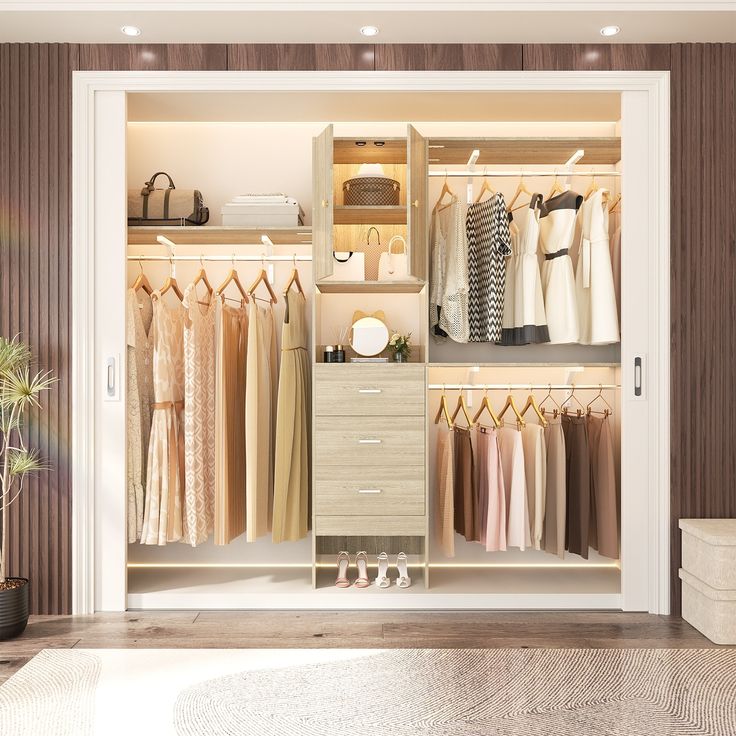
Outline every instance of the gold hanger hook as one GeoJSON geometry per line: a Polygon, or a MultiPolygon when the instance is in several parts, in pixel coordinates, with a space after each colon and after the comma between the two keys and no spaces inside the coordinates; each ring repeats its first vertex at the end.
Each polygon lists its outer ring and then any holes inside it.
{"type": "Polygon", "coordinates": [[[142,260],[143,256],[141,255],[139,255],[138,259],[138,263],[141,274],[145,273],[144,272],[142,264],[142,260]]]}
{"type": "Polygon", "coordinates": [[[235,267],[235,253],[231,254],[231,265],[234,270],[235,267]]]}
{"type": "Polygon", "coordinates": [[[203,268],[204,268],[203,255],[204,254],[200,254],[199,259],[200,267],[203,268]]]}
{"type": "Polygon", "coordinates": [[[293,256],[293,267],[296,268],[296,253],[294,253],[293,256]]]}

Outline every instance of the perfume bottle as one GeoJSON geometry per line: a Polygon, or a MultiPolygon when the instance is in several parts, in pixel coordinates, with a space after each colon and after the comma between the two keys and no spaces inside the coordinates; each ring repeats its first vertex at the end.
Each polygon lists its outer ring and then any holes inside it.
{"type": "Polygon", "coordinates": [[[333,353],[333,362],[338,363],[345,363],[345,351],[343,345],[338,344],[335,349],[333,353]]]}
{"type": "Polygon", "coordinates": [[[324,349],[324,363],[334,363],[335,359],[333,346],[327,345],[324,349]]]}

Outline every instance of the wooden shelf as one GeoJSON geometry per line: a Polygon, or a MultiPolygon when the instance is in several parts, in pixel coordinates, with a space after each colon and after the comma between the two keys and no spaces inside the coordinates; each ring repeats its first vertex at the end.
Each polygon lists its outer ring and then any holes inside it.
{"type": "Polygon", "coordinates": [[[333,163],[340,164],[366,163],[407,164],[407,138],[382,138],[378,139],[368,138],[334,138],[333,163]],[[356,145],[356,141],[365,141],[366,145],[362,146],[356,145]],[[375,146],[376,141],[383,142],[382,146],[375,146]]]}
{"type": "Polygon", "coordinates": [[[585,155],[578,163],[583,165],[616,164],[621,158],[621,140],[616,137],[580,137],[558,138],[543,137],[525,138],[437,138],[428,140],[429,148],[428,152],[430,165],[465,165],[474,149],[480,150],[480,155],[476,167],[489,166],[495,164],[554,165],[561,166],[579,149],[585,150],[585,155]]]}
{"type": "Polygon", "coordinates": [[[279,228],[247,228],[212,226],[156,227],[144,226],[128,226],[128,245],[157,245],[156,235],[164,235],[178,245],[262,245],[261,236],[266,234],[275,245],[311,245],[312,237],[311,227],[279,228]]]}
{"type": "Polygon", "coordinates": [[[424,280],[416,280],[407,281],[342,281],[324,280],[318,281],[316,285],[320,292],[325,293],[419,293],[427,283],[424,280]]]}
{"type": "Polygon", "coordinates": [[[407,224],[407,210],[404,205],[397,206],[334,206],[334,224],[338,225],[343,224],[349,225],[356,224],[376,225],[391,224],[407,224]]]}

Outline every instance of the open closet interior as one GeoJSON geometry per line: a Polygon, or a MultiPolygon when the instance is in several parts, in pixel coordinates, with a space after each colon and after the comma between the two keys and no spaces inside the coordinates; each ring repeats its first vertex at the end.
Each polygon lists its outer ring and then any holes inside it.
{"type": "Polygon", "coordinates": [[[158,222],[129,223],[127,240],[128,356],[128,606],[132,608],[415,607],[622,608],[621,445],[627,429],[621,403],[622,298],[630,299],[620,253],[626,242],[617,220],[623,202],[621,95],[616,92],[305,92],[169,92],[128,94],[127,188],[134,199],[158,171],[164,175],[147,189],[172,203],[175,192],[199,191],[210,214],[205,224],[158,222]],[[356,585],[355,554],[367,552],[369,586],[356,585]],[[350,559],[347,588],[336,586],[338,554],[346,550],[350,559]],[[390,587],[373,585],[381,552],[388,554],[390,587]],[[409,587],[396,585],[398,554],[406,554],[409,587]]]}

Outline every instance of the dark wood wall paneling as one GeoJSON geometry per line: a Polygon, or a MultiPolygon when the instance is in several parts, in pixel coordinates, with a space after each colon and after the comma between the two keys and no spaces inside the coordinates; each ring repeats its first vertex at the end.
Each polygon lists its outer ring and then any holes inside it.
{"type": "Polygon", "coordinates": [[[71,500],[69,457],[71,417],[69,385],[70,357],[70,255],[71,71],[76,70],[557,70],[672,70],[672,612],[679,613],[680,589],[677,572],[680,562],[678,517],[736,516],[736,454],[731,446],[736,432],[733,359],[736,342],[736,215],[733,207],[736,152],[734,137],[736,45],[472,45],[338,45],[110,44],[106,45],[2,44],[0,48],[0,294],[0,331],[8,336],[19,332],[31,342],[41,367],[52,369],[62,380],[49,397],[46,410],[29,428],[30,438],[50,460],[54,470],[34,481],[11,515],[11,572],[32,577],[32,606],[35,613],[68,613],[70,606],[71,574],[70,528],[71,500]]]}

